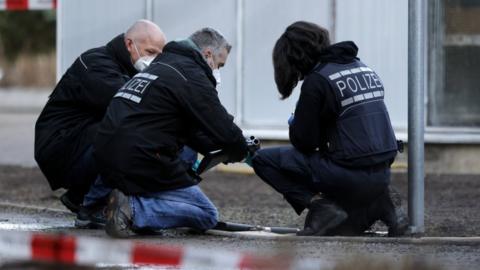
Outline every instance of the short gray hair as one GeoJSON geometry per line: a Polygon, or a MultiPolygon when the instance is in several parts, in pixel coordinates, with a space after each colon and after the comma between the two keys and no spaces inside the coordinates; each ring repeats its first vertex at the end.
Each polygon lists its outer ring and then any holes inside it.
{"type": "Polygon", "coordinates": [[[217,53],[223,48],[225,48],[229,54],[232,47],[227,41],[221,33],[212,28],[207,27],[199,30],[193,33],[189,38],[202,50],[206,48],[211,48],[217,53]]]}

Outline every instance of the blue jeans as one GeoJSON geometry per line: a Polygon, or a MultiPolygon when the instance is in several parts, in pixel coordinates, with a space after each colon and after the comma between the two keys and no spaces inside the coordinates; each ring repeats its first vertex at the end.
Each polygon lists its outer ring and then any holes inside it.
{"type": "Polygon", "coordinates": [[[89,192],[84,196],[83,201],[83,206],[89,207],[98,203],[104,203],[106,199],[112,190],[112,189],[104,184],[100,176],[97,176],[97,177],[94,183],[90,188],[89,192]]]}
{"type": "Polygon", "coordinates": [[[133,216],[133,225],[135,229],[149,229],[156,230],[183,227],[188,227],[203,230],[207,230],[212,228],[218,223],[218,212],[216,208],[213,204],[198,186],[190,186],[190,187],[154,193],[147,196],[129,196],[129,200],[131,205],[133,216]]]}
{"type": "MultiPolygon", "coordinates": [[[[97,176],[94,175],[92,180],[95,180],[93,184],[89,184],[89,189],[87,194],[83,196],[82,193],[83,201],[83,206],[90,206],[100,202],[108,196],[112,189],[105,185],[101,180],[98,174],[96,166],[95,171],[97,176]]],[[[189,147],[185,146],[180,154],[180,158],[190,166],[194,165],[197,159],[197,153],[189,147]]],[[[89,158],[83,158],[87,161],[83,162],[89,161],[89,164],[94,164],[93,154],[93,147],[90,147],[85,156],[89,158]]],[[[78,175],[81,172],[76,172],[78,175]]]]}
{"type": "MultiPolygon", "coordinates": [[[[156,230],[180,227],[188,227],[203,230],[211,229],[218,223],[218,212],[215,206],[201,190],[198,186],[192,186],[190,187],[154,193],[147,196],[129,196],[130,205],[133,213],[133,225],[135,229],[149,229],[156,230]]],[[[89,192],[85,195],[83,205],[87,207],[104,201],[110,193],[112,189],[104,184],[99,175],[91,187],[89,192]]],[[[185,148],[181,156],[184,161],[191,162],[196,158],[196,153],[189,149],[185,148]]]]}
{"type": "MultiPolygon", "coordinates": [[[[190,186],[190,187],[154,193],[147,196],[129,196],[129,200],[133,215],[133,225],[135,229],[148,229],[157,230],[181,227],[188,227],[203,230],[207,230],[212,228],[218,223],[218,212],[216,208],[213,204],[198,186],[190,186]]],[[[108,196],[112,188],[105,186],[99,177],[90,191],[85,197],[84,204],[86,206],[94,204],[108,196]]]]}
{"type": "Polygon", "coordinates": [[[185,145],[180,154],[180,158],[185,162],[191,167],[194,165],[197,160],[198,155],[197,154],[194,150],[186,146],[185,145]]]}

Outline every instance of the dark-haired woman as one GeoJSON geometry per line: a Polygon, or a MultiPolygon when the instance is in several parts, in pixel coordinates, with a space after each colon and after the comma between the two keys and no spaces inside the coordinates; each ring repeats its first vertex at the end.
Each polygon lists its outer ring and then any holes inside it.
{"type": "Polygon", "coordinates": [[[377,74],[357,58],[358,47],[351,41],[330,44],[328,31],[316,24],[300,21],[289,26],[276,43],[273,52],[273,61],[276,85],[283,99],[288,98],[299,81],[304,80],[294,115],[290,122],[289,135],[292,146],[264,149],[258,152],[253,161],[254,170],[264,181],[282,194],[299,215],[305,208],[309,210],[305,222],[305,227],[298,235],[360,234],[380,218],[389,228],[389,235],[394,236],[403,234],[407,230],[408,223],[404,213],[400,210],[399,202],[394,203],[389,192],[390,166],[396,155],[398,146],[383,99],[384,93],[383,85],[377,74]]]}

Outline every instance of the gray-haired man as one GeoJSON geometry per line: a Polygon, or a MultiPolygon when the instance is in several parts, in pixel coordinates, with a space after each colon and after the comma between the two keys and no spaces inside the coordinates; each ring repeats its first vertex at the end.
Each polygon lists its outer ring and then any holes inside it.
{"type": "Polygon", "coordinates": [[[139,231],[167,229],[177,227],[190,227],[202,230],[210,229],[216,225],[219,216],[215,207],[197,186],[198,178],[179,157],[180,150],[186,145],[201,153],[221,148],[228,151],[230,162],[241,161],[247,154],[247,146],[241,130],[234,124],[232,116],[228,114],[220,102],[215,88],[220,78],[218,69],[225,65],[231,47],[222,35],[210,28],[204,28],[191,35],[187,40],[167,43],[162,52],[149,67],[126,83],[115,95],[100,126],[94,146],[96,157],[102,169],[101,173],[103,181],[115,190],[111,193],[108,201],[106,233],[114,237],[128,237],[139,231]]]}

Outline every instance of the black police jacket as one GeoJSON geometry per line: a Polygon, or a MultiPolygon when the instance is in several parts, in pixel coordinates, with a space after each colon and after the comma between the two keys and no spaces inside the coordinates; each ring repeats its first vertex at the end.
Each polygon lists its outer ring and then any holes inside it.
{"type": "Polygon", "coordinates": [[[147,69],[135,76],[121,88],[112,100],[101,124],[94,144],[95,156],[100,166],[103,180],[109,185],[131,195],[136,194],[143,195],[153,192],[175,189],[195,185],[197,180],[186,165],[179,157],[179,152],[186,144],[201,152],[218,148],[226,149],[232,162],[242,160],[247,152],[247,146],[241,130],[233,123],[233,118],[220,103],[216,89],[216,82],[211,70],[200,53],[185,42],[170,42],[164,48],[163,53],[156,58],[147,69]],[[201,141],[203,136],[196,137],[196,133],[206,135],[208,147],[201,141]]]}
{"type": "Polygon", "coordinates": [[[397,143],[383,99],[384,95],[383,85],[376,73],[357,58],[358,47],[352,42],[342,42],[332,45],[324,50],[319,60],[319,64],[305,78],[295,112],[294,120],[290,127],[290,140],[295,147],[305,153],[322,152],[324,156],[339,164],[349,167],[365,167],[383,164],[389,165],[397,154],[397,143]]]}
{"type": "Polygon", "coordinates": [[[40,168],[46,177],[52,189],[65,187],[66,181],[65,177],[77,159],[93,142],[94,135],[110,101],[119,88],[134,75],[137,73],[132,64],[129,53],[124,43],[124,35],[122,34],[113,39],[105,46],[88,50],[79,56],[63,76],[51,94],[47,103],[36,122],[35,129],[35,158],[40,168]]]}

